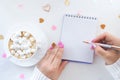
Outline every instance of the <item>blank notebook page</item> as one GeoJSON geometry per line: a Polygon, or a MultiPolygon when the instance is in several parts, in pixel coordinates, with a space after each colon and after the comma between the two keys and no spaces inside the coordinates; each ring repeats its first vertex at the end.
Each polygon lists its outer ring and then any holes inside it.
{"type": "Polygon", "coordinates": [[[98,26],[97,19],[98,18],[92,17],[83,16],[69,15],[65,15],[63,19],[63,24],[61,32],[61,36],[60,38],[62,42],[64,45],[64,50],[63,59],[73,61],[82,62],[89,63],[93,63],[94,52],[91,48],[91,46],[92,45],[88,44],[82,42],[86,40],[89,41],[90,41],[95,38],[98,26]]]}

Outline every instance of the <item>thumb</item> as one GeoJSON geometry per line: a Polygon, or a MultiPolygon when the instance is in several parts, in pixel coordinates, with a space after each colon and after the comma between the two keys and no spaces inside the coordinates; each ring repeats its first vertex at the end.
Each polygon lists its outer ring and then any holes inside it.
{"type": "Polygon", "coordinates": [[[95,51],[95,53],[99,55],[105,59],[106,59],[107,53],[107,51],[106,51],[102,48],[100,46],[96,46],[95,51]]]}

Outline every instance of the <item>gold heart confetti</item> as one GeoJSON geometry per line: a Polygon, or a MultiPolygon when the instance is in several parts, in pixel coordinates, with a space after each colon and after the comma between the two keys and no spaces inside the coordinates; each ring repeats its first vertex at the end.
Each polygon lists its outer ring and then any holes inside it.
{"type": "Polygon", "coordinates": [[[120,15],[118,15],[119,20],[120,19],[120,15]]]}
{"type": "Polygon", "coordinates": [[[70,1],[69,0],[65,0],[65,2],[64,2],[66,6],[69,6],[70,5],[70,1]]]}
{"type": "Polygon", "coordinates": [[[44,19],[43,18],[39,18],[39,23],[43,23],[44,21],[44,19]]]}
{"type": "Polygon", "coordinates": [[[4,38],[4,36],[2,35],[0,35],[0,40],[3,40],[4,38]]]}
{"type": "Polygon", "coordinates": [[[105,29],[106,25],[104,24],[102,24],[100,25],[101,29],[105,29]]]}
{"type": "Polygon", "coordinates": [[[43,10],[47,12],[49,12],[51,8],[50,4],[47,4],[43,6],[43,10]]]}

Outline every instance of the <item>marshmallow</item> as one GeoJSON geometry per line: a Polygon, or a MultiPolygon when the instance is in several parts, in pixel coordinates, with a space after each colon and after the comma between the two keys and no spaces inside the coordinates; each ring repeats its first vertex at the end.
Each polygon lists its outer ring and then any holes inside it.
{"type": "Polygon", "coordinates": [[[30,41],[28,39],[27,45],[30,46],[32,45],[30,41]]]}
{"type": "Polygon", "coordinates": [[[21,54],[22,51],[21,50],[17,50],[17,53],[20,54],[21,54]]]}
{"type": "Polygon", "coordinates": [[[11,50],[11,54],[15,54],[15,51],[13,50],[11,50]]]}
{"type": "Polygon", "coordinates": [[[31,49],[31,51],[33,54],[36,50],[37,49],[31,49]]]}
{"type": "Polygon", "coordinates": [[[30,48],[29,47],[28,45],[22,45],[21,48],[22,49],[26,50],[30,48]]]}
{"type": "Polygon", "coordinates": [[[12,45],[11,44],[10,49],[15,49],[15,47],[16,46],[12,45]]]}
{"type": "Polygon", "coordinates": [[[22,35],[21,32],[19,32],[15,34],[15,36],[16,38],[21,36],[22,35]]]}
{"type": "Polygon", "coordinates": [[[15,56],[19,56],[19,54],[17,53],[15,53],[15,56]]]}
{"type": "Polygon", "coordinates": [[[21,58],[24,59],[27,57],[25,55],[21,55],[21,58]]]}
{"type": "Polygon", "coordinates": [[[19,52],[20,56],[24,56],[24,53],[22,51],[20,54],[19,52]]]}
{"type": "Polygon", "coordinates": [[[21,48],[20,45],[16,44],[15,47],[16,49],[20,49],[21,48]]]}
{"type": "Polygon", "coordinates": [[[26,54],[28,54],[32,51],[29,49],[27,51],[26,49],[26,54]]]}
{"type": "Polygon", "coordinates": [[[30,35],[30,33],[25,33],[24,35],[25,37],[29,37],[30,35]]]}
{"type": "Polygon", "coordinates": [[[30,41],[34,41],[35,39],[32,37],[30,37],[30,41]]]}

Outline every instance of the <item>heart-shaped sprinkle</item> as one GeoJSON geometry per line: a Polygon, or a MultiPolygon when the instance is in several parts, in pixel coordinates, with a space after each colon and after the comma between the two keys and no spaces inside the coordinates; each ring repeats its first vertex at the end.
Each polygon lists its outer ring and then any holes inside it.
{"type": "Polygon", "coordinates": [[[51,28],[54,32],[57,28],[54,24],[51,28]]]}
{"type": "Polygon", "coordinates": [[[39,23],[43,23],[44,21],[44,19],[43,18],[39,18],[39,23]]]}
{"type": "Polygon", "coordinates": [[[20,8],[24,6],[21,4],[18,5],[19,9],[20,8]]]}
{"type": "Polygon", "coordinates": [[[118,15],[119,20],[120,19],[120,15],[118,15]]]}
{"type": "Polygon", "coordinates": [[[5,53],[3,53],[2,56],[2,58],[7,58],[7,54],[5,53]]]}
{"type": "Polygon", "coordinates": [[[70,5],[70,1],[69,0],[65,0],[65,2],[64,2],[66,6],[69,6],[70,5]]]}
{"type": "Polygon", "coordinates": [[[47,12],[49,12],[51,8],[50,4],[47,4],[43,6],[43,10],[47,12]]]}
{"type": "Polygon", "coordinates": [[[102,24],[100,25],[101,29],[105,29],[106,25],[104,24],[102,24]]]}
{"type": "Polygon", "coordinates": [[[4,36],[2,35],[0,35],[0,40],[3,40],[4,38],[4,36]]]}
{"type": "Polygon", "coordinates": [[[24,74],[20,74],[19,77],[20,79],[24,79],[25,77],[25,75],[24,74]]]}

